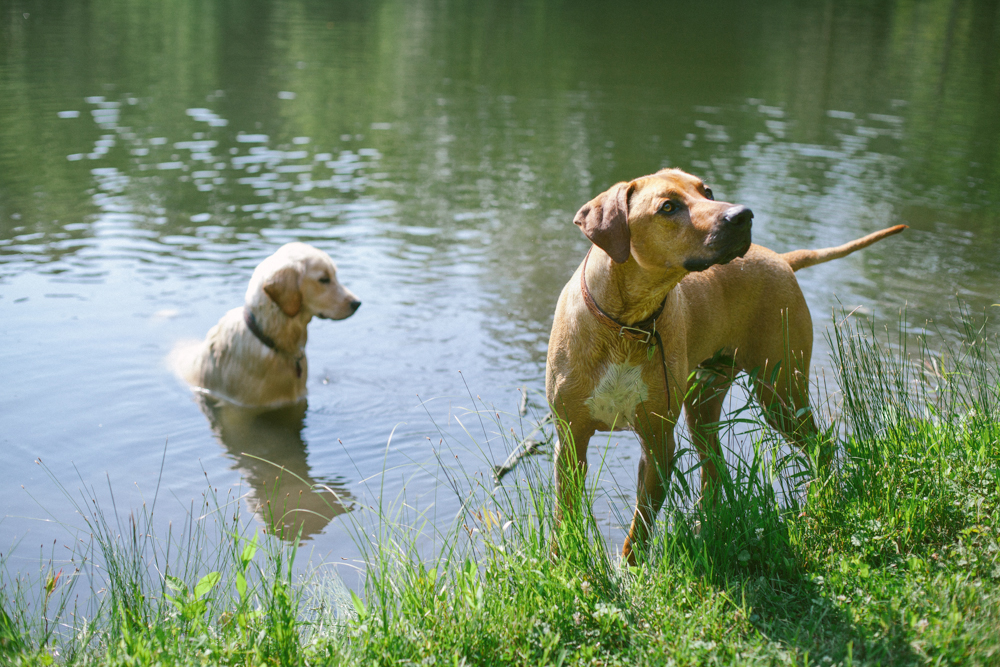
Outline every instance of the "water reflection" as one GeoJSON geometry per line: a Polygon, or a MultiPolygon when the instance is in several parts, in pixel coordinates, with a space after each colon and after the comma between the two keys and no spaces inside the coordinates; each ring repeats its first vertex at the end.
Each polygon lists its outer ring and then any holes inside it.
{"type": "Polygon", "coordinates": [[[322,531],[333,518],[352,509],[353,499],[340,480],[318,479],[313,477],[307,459],[307,446],[301,435],[307,407],[306,400],[274,411],[239,407],[198,393],[196,400],[209,421],[213,434],[226,449],[250,489],[245,498],[248,506],[271,532],[287,540],[292,540],[299,534],[303,541],[322,531]]]}

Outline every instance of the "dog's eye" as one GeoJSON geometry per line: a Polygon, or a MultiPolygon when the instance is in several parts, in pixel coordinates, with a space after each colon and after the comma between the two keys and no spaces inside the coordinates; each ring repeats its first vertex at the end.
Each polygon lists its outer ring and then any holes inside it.
{"type": "Polygon", "coordinates": [[[331,282],[331,278],[327,275],[325,275],[320,278],[319,278],[318,282],[322,283],[323,284],[328,284],[331,282]]]}
{"type": "Polygon", "coordinates": [[[705,195],[707,199],[715,201],[714,200],[714,195],[711,189],[706,187],[705,190],[705,195]]]}
{"type": "Polygon", "coordinates": [[[675,202],[668,200],[661,206],[660,212],[662,213],[669,214],[674,212],[679,208],[675,202]]]}

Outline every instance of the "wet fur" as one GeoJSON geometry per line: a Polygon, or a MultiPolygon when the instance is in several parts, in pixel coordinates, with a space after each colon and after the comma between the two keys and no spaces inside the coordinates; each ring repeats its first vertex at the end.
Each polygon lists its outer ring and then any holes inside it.
{"type": "Polygon", "coordinates": [[[305,355],[308,325],[314,316],[329,319],[343,319],[352,315],[360,304],[354,294],[338,283],[335,264],[325,252],[303,243],[292,243],[284,245],[255,269],[246,293],[244,306],[230,310],[211,328],[203,341],[188,341],[177,344],[167,360],[173,370],[194,389],[241,406],[276,407],[297,402],[305,398],[308,365],[305,355]],[[276,349],[266,346],[248,327],[244,319],[244,307],[252,312],[259,328],[273,340],[276,349]],[[324,278],[330,279],[328,283],[319,282],[324,278]]]}

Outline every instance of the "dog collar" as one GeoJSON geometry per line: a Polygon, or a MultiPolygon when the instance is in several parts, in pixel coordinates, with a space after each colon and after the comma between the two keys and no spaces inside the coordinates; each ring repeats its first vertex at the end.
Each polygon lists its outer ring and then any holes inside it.
{"type": "MultiPolygon", "coordinates": [[[[243,316],[245,323],[252,334],[262,343],[269,348],[277,353],[282,353],[275,343],[274,339],[269,336],[261,329],[249,307],[244,306],[243,312],[243,316]]],[[[295,364],[297,377],[301,378],[302,374],[301,361],[304,355],[300,354],[295,360],[295,364]]]]}
{"type": "Polygon", "coordinates": [[[654,313],[645,319],[630,325],[626,325],[618,321],[601,308],[594,299],[590,292],[586,282],[586,268],[592,246],[584,260],[581,272],[581,289],[584,300],[588,309],[597,320],[609,328],[618,330],[619,337],[643,343],[648,346],[648,359],[651,360],[656,348],[659,347],[661,366],[664,383],[664,391],[669,394],[669,377],[666,365],[665,351],[660,334],[656,329],[656,321],[663,311],[666,303],[666,296],[654,313]]]}
{"type": "Polygon", "coordinates": [[[625,325],[614,318],[599,306],[589,291],[586,280],[586,268],[590,254],[588,250],[581,271],[581,290],[586,306],[596,319],[609,328],[617,329],[619,337],[641,342],[648,345],[654,337],[658,337],[656,330],[656,321],[665,309],[666,297],[653,314],[646,318],[630,325],[625,325]]]}

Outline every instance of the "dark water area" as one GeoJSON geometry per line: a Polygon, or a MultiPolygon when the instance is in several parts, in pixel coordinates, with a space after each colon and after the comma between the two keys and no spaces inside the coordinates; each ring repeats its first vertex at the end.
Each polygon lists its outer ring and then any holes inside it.
{"type": "MultiPolygon", "coordinates": [[[[0,1],[0,551],[36,563],[39,545],[67,539],[73,511],[35,459],[72,491],[84,483],[105,500],[109,481],[120,507],[138,506],[160,484],[162,521],[178,520],[208,485],[233,491],[250,510],[286,492],[319,509],[304,528],[308,547],[322,558],[354,557],[343,521],[352,504],[402,496],[443,527],[453,519],[459,503],[438,481],[440,441],[470,474],[506,456],[505,446],[466,411],[480,397],[518,430],[519,387],[529,390],[529,416],[544,414],[544,357],[556,298],[588,247],[571,220],[578,207],[614,183],[675,165],[698,175],[722,198],[754,209],[754,241],[777,251],[833,246],[893,224],[908,224],[908,231],[847,258],[798,273],[815,321],[817,374],[831,366],[823,331],[841,307],[919,328],[931,319],[948,344],[959,299],[978,314],[1000,301],[1000,1],[687,3],[438,2],[0,1]],[[351,319],[310,325],[308,407],[274,416],[228,414],[198,402],[167,368],[165,358],[177,340],[202,337],[226,310],[241,304],[252,269],[285,241],[307,241],[328,252],[365,306],[351,319]],[[284,466],[303,479],[275,484],[266,460],[284,466]],[[311,494],[310,484],[325,484],[336,497],[311,494]]],[[[623,434],[607,483],[612,504],[630,504],[638,444],[623,434]]]]}

